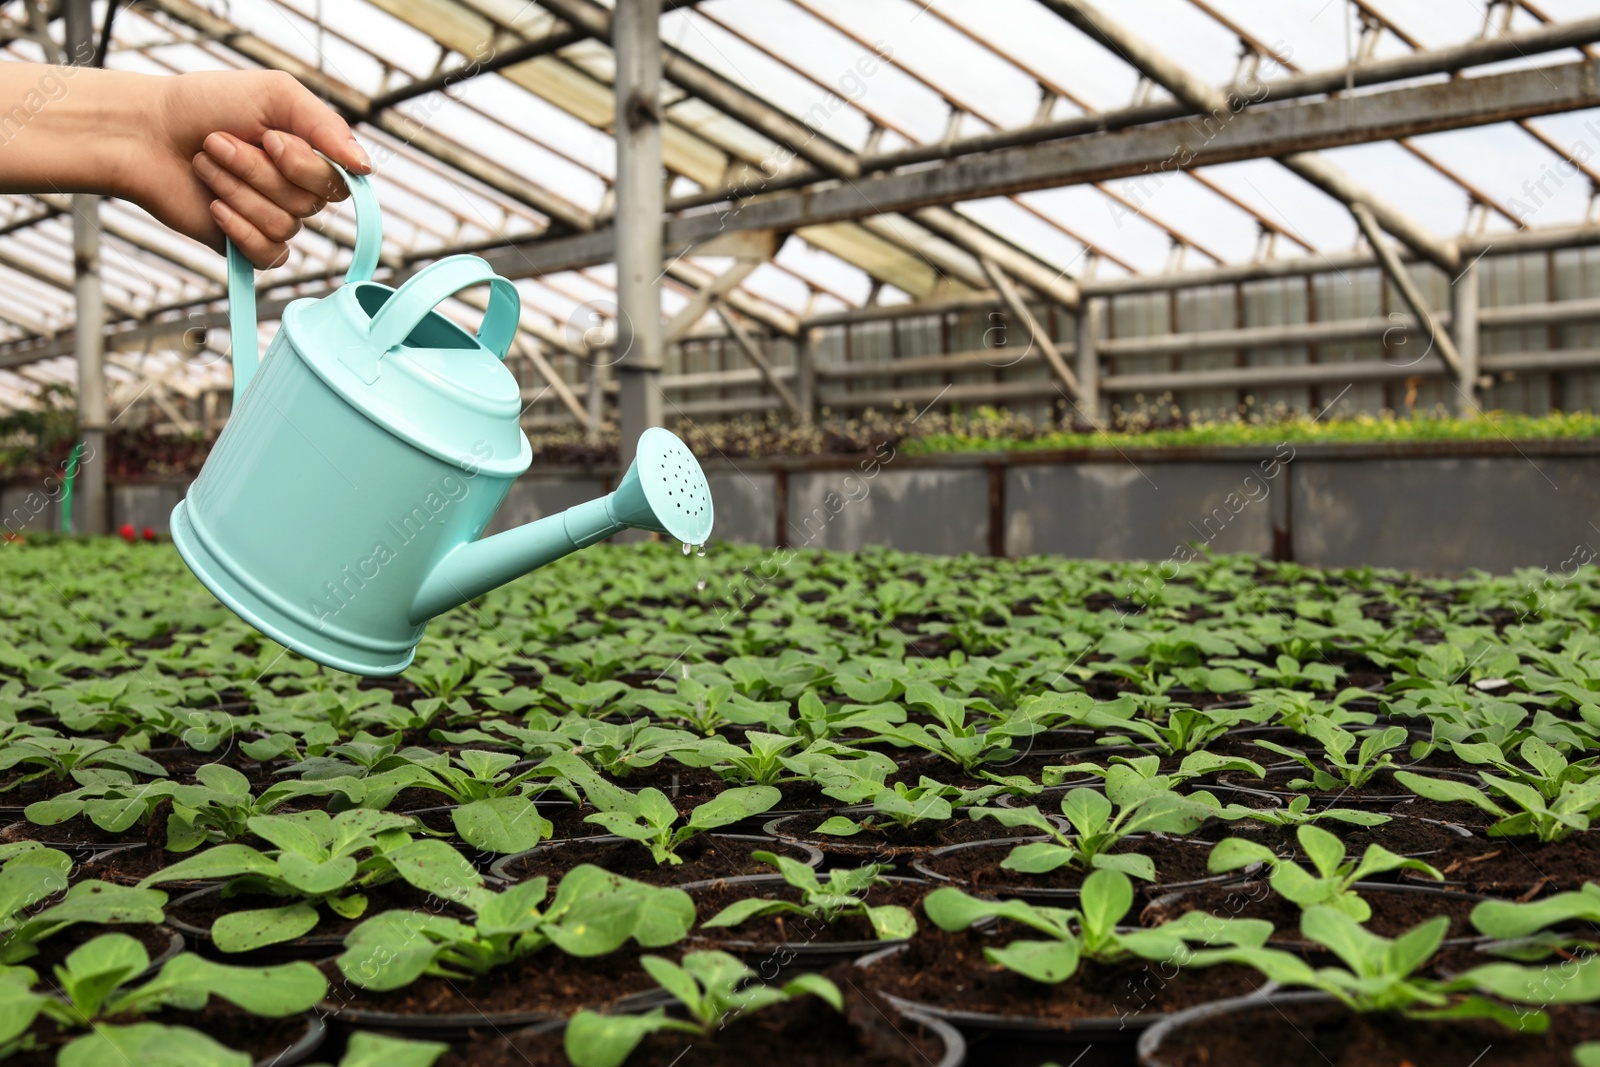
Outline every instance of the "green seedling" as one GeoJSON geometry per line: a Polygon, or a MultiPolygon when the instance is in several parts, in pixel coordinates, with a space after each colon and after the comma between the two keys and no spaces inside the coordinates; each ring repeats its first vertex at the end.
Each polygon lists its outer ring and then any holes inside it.
{"type": "Polygon", "coordinates": [[[1344,966],[1311,967],[1300,955],[1264,947],[1211,950],[1202,954],[1209,963],[1231,962],[1251,966],[1279,985],[1322,990],[1357,1012],[1390,1012],[1419,1019],[1488,1019],[1514,1030],[1541,1032],[1549,1025],[1545,1013],[1510,1007],[1505,1001],[1528,1004],[1560,1002],[1551,996],[1541,1001],[1537,990],[1539,973],[1507,962],[1476,967],[1448,981],[1417,974],[1436,954],[1450,925],[1449,917],[1437,915],[1391,940],[1372,933],[1344,911],[1325,906],[1311,906],[1302,915],[1301,936],[1333,953],[1344,966]]]}
{"type": "Polygon", "coordinates": [[[1049,836],[1049,841],[1018,844],[1002,863],[1003,868],[1029,874],[1043,873],[1063,867],[1118,870],[1132,877],[1154,882],[1157,873],[1152,858],[1135,853],[1116,853],[1111,850],[1128,835],[1150,832],[1189,834],[1221,807],[1212,795],[1203,791],[1184,796],[1166,790],[1139,793],[1113,810],[1113,802],[1096,789],[1076,788],[1062,798],[1061,811],[1072,829],[1068,834],[1032,805],[1020,808],[973,808],[971,818],[993,818],[1004,826],[1029,829],[1049,836]]]}
{"type": "Polygon", "coordinates": [[[91,772],[103,768],[112,768],[129,773],[161,778],[168,776],[166,769],[147,756],[97,739],[42,736],[25,736],[8,739],[0,750],[0,772],[21,766],[38,769],[20,775],[0,791],[6,792],[28,782],[48,776],[60,782],[70,776],[81,785],[93,780],[91,772]]]}
{"type": "Polygon", "coordinates": [[[1291,799],[1287,805],[1257,808],[1236,804],[1226,805],[1216,816],[1229,822],[1247,819],[1278,827],[1298,826],[1326,820],[1367,827],[1381,825],[1391,821],[1391,817],[1382,813],[1333,807],[1327,807],[1314,811],[1310,810],[1310,796],[1302,794],[1291,799]]]}
{"type": "Polygon", "coordinates": [[[568,1023],[564,1049],[573,1067],[619,1067],[647,1035],[668,1029],[705,1038],[736,1015],[754,1011],[804,995],[817,996],[839,1011],[843,1010],[842,996],[836,985],[819,974],[802,975],[779,987],[750,982],[756,973],[736,958],[722,952],[705,951],[686,954],[679,965],[653,955],[642,956],[641,963],[658,984],[676,1000],[688,1018],[679,1020],[659,1008],[643,1015],[603,1015],[587,1010],[581,1011],[568,1023]]]}
{"type": "Polygon", "coordinates": [[[166,894],[162,891],[135,889],[96,880],[85,880],[67,888],[72,862],[66,854],[31,842],[18,842],[0,846],[0,965],[18,964],[36,955],[39,942],[78,923],[109,924],[162,922],[166,894]],[[61,899],[41,909],[39,905],[65,892],[61,899]]]}
{"type": "Polygon", "coordinates": [[[1170,962],[1181,967],[1197,960],[1196,951],[1221,946],[1258,948],[1272,933],[1272,925],[1264,920],[1225,918],[1197,910],[1150,929],[1119,929],[1134,901],[1133,883],[1119,870],[1101,869],[1091,872],[1082,885],[1079,909],[1038,906],[1018,900],[995,901],[975,898],[953,887],[937,888],[923,900],[924,913],[941,929],[953,932],[965,930],[981,920],[1005,919],[1046,935],[1046,939],[1015,940],[1002,947],[985,947],[984,959],[1037,982],[1055,984],[1072,977],[1083,959],[1112,963],[1131,958],[1170,962]]]}
{"type": "Polygon", "coordinates": [[[55,971],[54,993],[37,991],[35,972],[22,966],[0,969],[0,1052],[16,1048],[35,1019],[43,1016],[65,1030],[92,1030],[61,1048],[55,1062],[62,1067],[90,1067],[125,1062],[204,1064],[233,1067],[250,1064],[250,1057],[227,1049],[196,1029],[150,1023],[112,1024],[106,1020],[146,1015],[165,1008],[199,1012],[213,995],[229,1001],[253,1015],[279,1018],[301,1013],[321,1000],[328,984],[314,965],[303,961],[272,967],[232,967],[187,952],[171,959],[149,981],[136,981],[151,967],[147,951],[137,940],[122,933],[104,934],[76,948],[55,971]],[[123,1061],[129,1051],[151,1053],[158,1049],[160,1054],[123,1061]]]}
{"type": "Polygon", "coordinates": [[[1182,707],[1168,707],[1164,722],[1138,715],[1139,702],[1131,696],[1125,695],[1113,701],[1097,704],[1086,710],[1078,721],[1084,725],[1109,732],[1096,737],[1096,743],[1103,745],[1131,745],[1162,756],[1200,750],[1239,726],[1259,724],[1269,718],[1270,710],[1263,707],[1198,709],[1182,707]]]}
{"type": "Polygon", "coordinates": [[[421,911],[388,911],[365,920],[348,935],[337,965],[348,980],[376,992],[400,988],[425,975],[470,980],[551,946],[568,955],[590,957],[611,953],[631,939],[645,947],[660,947],[682,941],[694,921],[694,904],[682,890],[649,886],[586,864],[568,871],[547,903],[548,879],[540,877],[499,892],[488,890],[465,870],[457,875],[458,899],[475,913],[470,920],[421,911]]]}
{"type": "Polygon", "coordinates": [[[401,876],[423,890],[433,891],[429,884],[417,885],[415,857],[446,853],[464,865],[454,847],[437,840],[412,841],[411,831],[417,825],[410,816],[358,808],[331,817],[318,809],[289,815],[256,816],[247,821],[249,830],[275,847],[264,852],[240,843],[219,844],[171,865],[142,880],[141,887],[182,880],[226,879],[224,898],[246,893],[279,897],[286,902],[278,906],[230,911],[215,920],[210,931],[214,943],[223,952],[242,952],[292,940],[310,933],[321,920],[320,905],[347,919],[359,918],[367,908],[366,890],[401,876]]]}
{"type": "Polygon", "coordinates": [[[1207,868],[1215,873],[1225,873],[1260,863],[1271,868],[1270,884],[1280,895],[1304,909],[1319,905],[1330,907],[1362,923],[1371,917],[1371,907],[1355,890],[1356,883],[1371,875],[1402,869],[1417,870],[1439,881],[1444,875],[1422,860],[1405,858],[1375,844],[1369,844],[1359,861],[1347,858],[1343,843],[1331,832],[1303,823],[1295,831],[1302,850],[1311,864],[1310,871],[1293,860],[1281,857],[1264,845],[1237,838],[1227,838],[1212,847],[1207,868]]]}
{"type": "Polygon", "coordinates": [[[1202,750],[1186,754],[1177,770],[1163,773],[1159,769],[1161,756],[1151,755],[1133,757],[1113,756],[1105,765],[1087,762],[1043,767],[1041,780],[1045,787],[1057,786],[1076,775],[1092,775],[1106,780],[1108,795],[1115,800],[1120,799],[1112,789],[1130,788],[1146,791],[1169,790],[1180,784],[1206,775],[1228,771],[1246,773],[1261,779],[1265,772],[1259,764],[1243,758],[1221,756],[1202,750]]]}
{"type": "Polygon", "coordinates": [[[1548,800],[1533,786],[1511,781],[1480,771],[1480,778],[1490,790],[1502,797],[1510,807],[1502,806],[1477,787],[1457,780],[1430,777],[1408,771],[1397,771],[1395,777],[1398,782],[1419,796],[1440,802],[1469,804],[1498,818],[1488,829],[1489,835],[1510,837],[1532,835],[1542,842],[1559,841],[1572,833],[1587,830],[1596,811],[1600,809],[1600,776],[1580,783],[1568,782],[1553,800],[1548,800]]]}
{"type": "Polygon", "coordinates": [[[1255,742],[1259,747],[1292,758],[1311,772],[1311,777],[1292,779],[1288,785],[1293,789],[1313,789],[1324,792],[1346,788],[1361,789],[1378,773],[1393,766],[1395,752],[1409,739],[1404,727],[1393,726],[1368,734],[1357,743],[1357,735],[1321,719],[1312,719],[1305,724],[1305,733],[1323,744],[1322,765],[1302,751],[1259,739],[1255,742]]]}
{"type": "Polygon", "coordinates": [[[795,914],[823,924],[830,924],[840,918],[860,916],[868,921],[876,937],[882,940],[910,938],[916,933],[916,921],[909,910],[899,905],[870,905],[865,902],[873,888],[888,884],[881,875],[892,868],[886,865],[871,864],[851,870],[840,868],[832,870],[823,883],[814,869],[798,861],[766,851],[752,852],[752,858],[776,867],[786,882],[801,892],[800,903],[757,896],[734,902],[703,923],[703,927],[735,927],[756,917],[777,914],[795,914]]]}
{"type": "Polygon", "coordinates": [[[917,786],[907,787],[903,782],[881,790],[873,797],[873,812],[861,818],[834,816],[823,821],[813,832],[827,836],[850,837],[865,831],[873,831],[891,827],[909,831],[916,823],[927,821],[945,821],[951,818],[956,808],[983,804],[1005,791],[1001,785],[989,785],[969,789],[943,784],[923,775],[917,786]]]}
{"type": "Polygon", "coordinates": [[[1532,962],[1545,959],[1558,953],[1568,957],[1578,953],[1588,955],[1600,950],[1600,940],[1593,931],[1600,922],[1600,884],[1587,881],[1580,890],[1563,892],[1540,900],[1524,902],[1486,900],[1474,907],[1469,920],[1480,933],[1496,940],[1488,951],[1497,956],[1532,962]],[[1584,924],[1578,929],[1559,929],[1584,924]]]}
{"type": "Polygon", "coordinates": [[[652,787],[634,793],[615,787],[593,776],[579,783],[598,811],[584,820],[601,827],[609,832],[641,843],[648,847],[656,863],[682,864],[678,851],[686,843],[701,833],[733,824],[771,809],[781,798],[780,790],[769,786],[753,786],[728,789],[693,809],[681,825],[678,811],[664,794],[652,787]]]}

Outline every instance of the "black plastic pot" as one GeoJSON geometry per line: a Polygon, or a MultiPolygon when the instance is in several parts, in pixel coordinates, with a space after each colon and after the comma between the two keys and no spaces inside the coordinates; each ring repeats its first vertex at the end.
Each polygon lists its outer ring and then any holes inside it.
{"type": "MultiPolygon", "coordinates": [[[[1073,1067],[1121,1067],[1131,1061],[1137,1040],[1145,1028],[1165,1019],[1165,1015],[1140,1013],[1130,1017],[1115,1016],[1072,1019],[1069,1027],[1059,1020],[942,1008],[882,992],[882,996],[907,1016],[939,1020],[957,1029],[965,1041],[971,1062],[988,1067],[1038,1067],[1051,1063],[1073,1067]]],[[[906,950],[906,945],[892,946],[857,960],[855,966],[868,970],[878,962],[906,950]]]]}
{"type": "MultiPolygon", "coordinates": [[[[1254,1011],[1275,1010],[1306,1004],[1317,1005],[1334,1003],[1334,997],[1317,991],[1282,991],[1269,982],[1253,994],[1203,1003],[1168,1015],[1152,1024],[1138,1036],[1136,1048],[1138,1067],[1172,1067],[1172,1061],[1163,1054],[1163,1049],[1170,1050],[1175,1040],[1180,1039],[1185,1029],[1220,1016],[1240,1015],[1239,1026],[1246,1025],[1242,1016],[1254,1011]]],[[[1282,1050],[1288,1063],[1295,1058],[1289,1050],[1282,1050]]]]}
{"type": "MultiPolygon", "coordinates": [[[[893,1024],[899,1026],[910,1024],[923,1028],[936,1036],[943,1046],[943,1054],[936,1060],[925,1060],[926,1067],[964,1067],[968,1062],[968,1045],[961,1031],[942,1018],[905,1006],[897,998],[889,998],[897,1010],[898,1017],[893,1024]]],[[[539,1033],[543,1034],[564,1031],[567,1023],[565,1019],[556,1019],[526,1028],[525,1032],[539,1033]]],[[[1087,1065],[1074,1065],[1074,1067],[1087,1067],[1087,1065]]]]}
{"type": "MultiPolygon", "coordinates": [[[[931,882],[943,885],[955,884],[956,880],[933,869],[930,865],[940,857],[962,850],[985,848],[1008,851],[1017,845],[1044,839],[1035,835],[1031,837],[969,842],[940,848],[912,861],[913,869],[931,882]]],[[[1011,897],[1048,905],[1077,900],[1081,891],[1077,888],[1045,887],[1016,884],[990,884],[982,887],[982,894],[1003,898],[1011,897]]],[[[1177,890],[1200,885],[1223,884],[1247,878],[1260,869],[1259,863],[1237,871],[1181,882],[1163,883],[1150,887],[1163,891],[1177,890]]],[[[1190,839],[1174,838],[1200,848],[1210,849],[1212,843],[1190,839]]],[[[1004,856],[996,855],[996,866],[1004,856]]],[[[1143,883],[1135,882],[1136,889],[1143,887],[1143,883]]]]}
{"type": "MultiPolygon", "coordinates": [[[[565,1017],[542,1011],[441,1013],[437,1014],[397,1013],[358,1008],[331,1000],[324,1000],[314,1009],[323,1019],[332,1019],[349,1028],[397,1033],[409,1039],[460,1042],[468,1040],[474,1032],[515,1030],[533,1027],[565,1026],[565,1017]]],[[[639,1014],[668,1004],[672,998],[662,990],[652,989],[644,992],[621,998],[606,1005],[590,1005],[597,1009],[603,1007],[611,1013],[639,1014]]]]}
{"type": "MultiPolygon", "coordinates": [[[[830,941],[800,940],[784,942],[763,942],[692,934],[690,939],[699,948],[715,948],[743,957],[767,978],[766,971],[773,967],[782,968],[792,963],[808,970],[821,970],[840,962],[850,962],[890,946],[905,945],[906,939],[859,941],[830,941]]],[[[754,893],[766,888],[776,889],[788,886],[780,874],[743,876],[734,878],[688,883],[677,887],[693,895],[697,889],[734,885],[747,887],[754,893]]],[[[899,876],[886,876],[887,881],[900,885],[929,886],[925,879],[899,876]]],[[[797,924],[805,923],[804,917],[792,916],[797,924]]]]}
{"type": "MultiPolygon", "coordinates": [[[[127,842],[108,842],[104,843],[84,842],[49,841],[32,838],[17,837],[12,840],[33,840],[42,847],[57,850],[66,854],[73,860],[74,866],[84,863],[102,853],[131,847],[127,842]]],[[[18,827],[41,828],[22,819],[8,825],[0,830],[0,835],[8,836],[12,829],[18,827]]]]}
{"type": "MultiPolygon", "coordinates": [[[[810,845],[759,835],[711,833],[706,837],[722,841],[746,843],[754,850],[763,848],[776,852],[784,852],[814,868],[822,865],[823,853],[810,845]]],[[[620,842],[625,840],[615,835],[598,835],[592,837],[564,839],[545,842],[530,850],[501,857],[490,868],[490,875],[505,882],[512,883],[517,879],[509,871],[512,865],[523,859],[571,844],[620,842]]]]}
{"type": "Polygon", "coordinates": [[[327,1027],[321,1015],[314,1011],[304,1013],[306,1027],[304,1033],[296,1042],[277,1054],[253,1061],[252,1067],[295,1067],[309,1059],[323,1044],[327,1036],[327,1027]]]}

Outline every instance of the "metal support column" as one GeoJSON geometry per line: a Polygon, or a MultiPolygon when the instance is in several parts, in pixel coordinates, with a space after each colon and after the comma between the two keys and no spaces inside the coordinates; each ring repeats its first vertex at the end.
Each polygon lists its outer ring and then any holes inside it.
{"type": "MultiPolygon", "coordinates": [[[[74,346],[78,372],[78,434],[85,447],[76,487],[80,502],[79,519],[73,527],[78,532],[96,535],[109,532],[106,472],[108,462],[105,440],[109,422],[104,367],[104,341],[105,313],[100,274],[100,197],[88,194],[74,194],[71,198],[73,217],[73,258],[76,311],[74,346]]],[[[65,44],[69,64],[92,65],[95,52],[95,37],[89,0],[67,0],[65,7],[65,44]]]]}
{"type": "Polygon", "coordinates": [[[663,422],[661,376],[663,324],[661,319],[662,233],[664,194],[660,92],[662,63],[659,27],[661,0],[630,0],[617,6],[613,18],[613,42],[616,64],[615,94],[617,282],[619,312],[617,335],[621,461],[624,467],[632,460],[640,433],[663,422]]]}
{"type": "Polygon", "coordinates": [[[1075,331],[1075,357],[1080,395],[1079,406],[1085,420],[1096,426],[1106,426],[1107,418],[1101,411],[1101,399],[1098,344],[1101,318],[1105,301],[1105,297],[1092,297],[1083,299],[1078,310],[1075,331]]]}
{"type": "Polygon", "coordinates": [[[1457,389],[1453,405],[1458,416],[1464,418],[1476,416],[1480,411],[1477,393],[1480,353],[1478,264],[1473,260],[1455,279],[1451,292],[1451,329],[1459,361],[1456,382],[1457,389]]]}

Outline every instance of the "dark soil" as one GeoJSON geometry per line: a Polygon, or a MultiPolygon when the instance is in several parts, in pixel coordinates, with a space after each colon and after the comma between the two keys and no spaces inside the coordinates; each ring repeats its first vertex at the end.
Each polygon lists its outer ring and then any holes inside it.
{"type": "Polygon", "coordinates": [[[788,818],[772,829],[778,833],[803,841],[825,852],[860,854],[864,852],[888,856],[927,852],[940,847],[974,841],[1013,839],[1025,831],[1005,826],[991,818],[975,820],[958,811],[948,820],[923,820],[905,828],[872,813],[857,810],[844,815],[859,822],[876,818],[880,825],[847,837],[815,834],[815,828],[838,813],[830,812],[809,813],[788,818]]]}
{"type": "MultiPolygon", "coordinates": [[[[1271,943],[1296,950],[1316,948],[1297,936],[1302,909],[1272,891],[1264,880],[1221,886],[1204,884],[1149,903],[1139,915],[1141,925],[1154,926],[1196,909],[1227,918],[1265,919],[1273,923],[1276,932],[1271,943]]],[[[1408,887],[1396,887],[1391,890],[1367,889],[1359,892],[1372,909],[1372,916],[1364,925],[1373,933],[1392,938],[1437,915],[1447,915],[1452,921],[1446,936],[1450,939],[1475,937],[1476,933],[1468,918],[1480,898],[1412,890],[1408,887]]]]}
{"type": "MultiPolygon", "coordinates": [[[[186,858],[194,853],[173,853],[147,846],[105,851],[77,865],[73,872],[73,881],[96,879],[123,885],[135,885],[144,878],[186,858]]],[[[182,894],[184,885],[193,888],[209,883],[203,880],[164,883],[157,887],[167,891],[173,898],[182,894]]]]}
{"type": "Polygon", "coordinates": [[[1518,1033],[1487,1021],[1457,1020],[1430,1022],[1384,1014],[1356,1015],[1337,1005],[1287,1005],[1256,1007],[1247,1013],[1222,1016],[1185,1028],[1168,1039],[1159,1050],[1158,1061],[1176,1067],[1276,1067],[1281,1064],[1312,1063],[1329,1067],[1395,1067],[1402,1064],[1428,1065],[1471,1064],[1475,1067],[1571,1067],[1571,1046],[1600,1036],[1600,1015],[1571,1008],[1551,1008],[1552,1024],[1544,1034],[1518,1033]]]}
{"type": "Polygon", "coordinates": [[[40,825],[20,820],[0,828],[0,842],[35,841],[48,845],[84,845],[109,848],[119,845],[139,843],[145,841],[145,828],[137,825],[120,834],[114,834],[103,830],[87,819],[79,817],[54,825],[40,825]]]}
{"type": "MultiPolygon", "coordinates": [[[[950,882],[971,892],[1004,895],[1025,895],[1030,890],[1077,890],[1088,872],[1064,867],[1042,874],[1029,874],[1006,869],[1000,866],[1015,843],[1013,840],[961,849],[919,860],[919,867],[947,878],[950,882]]],[[[1123,840],[1112,851],[1118,853],[1139,853],[1152,857],[1158,877],[1153,885],[1134,879],[1135,887],[1148,895],[1159,895],[1162,886],[1171,886],[1216,877],[1205,867],[1210,848],[1204,843],[1161,835],[1149,835],[1135,840],[1123,840]]]]}
{"type": "MultiPolygon", "coordinates": [[[[775,1067],[926,1067],[939,1062],[944,1049],[937,1037],[916,1024],[897,1017],[892,1006],[862,989],[860,973],[844,967],[829,972],[844,996],[844,1012],[840,1013],[815,997],[807,996],[742,1016],[708,1039],[671,1031],[647,1037],[627,1060],[628,1067],[668,1067],[680,1063],[697,1067],[747,1067],[754,1062],[775,1067]]],[[[472,1044],[440,1060],[439,1067],[570,1067],[563,1050],[563,1032],[556,1030],[543,1033],[529,1032],[472,1044]]]]}
{"type": "Polygon", "coordinates": [[[1489,896],[1530,900],[1562,891],[1579,889],[1585,881],[1600,880],[1600,834],[1576,833],[1561,841],[1543,844],[1531,837],[1480,838],[1455,844],[1437,856],[1428,857],[1428,862],[1440,870],[1452,887],[1489,896]]]}
{"type": "Polygon", "coordinates": [[[1039,983],[985,961],[983,950],[1037,935],[1010,922],[980,930],[946,933],[923,919],[921,932],[905,949],[864,969],[865,981],[884,992],[946,1010],[1000,1014],[1049,1020],[1047,1024],[1068,1028],[1089,1019],[1120,1020],[1126,1025],[1148,1025],[1152,1017],[1206,1001],[1249,993],[1264,980],[1256,972],[1231,966],[1178,969],[1167,964],[1139,961],[1108,966],[1085,961],[1073,977],[1055,985],[1039,983]]]}
{"type": "Polygon", "coordinates": [[[692,839],[677,850],[684,863],[657,865],[646,845],[623,839],[559,841],[509,863],[502,870],[502,877],[516,884],[540,876],[548,876],[553,884],[574,867],[588,863],[642,882],[659,885],[679,885],[687,882],[774,873],[771,867],[750,857],[753,851],[767,850],[805,860],[809,858],[801,850],[773,838],[761,841],[741,840],[719,835],[702,835],[692,839]]]}
{"type": "MultiPolygon", "coordinates": [[[[639,951],[631,945],[600,957],[581,958],[548,948],[473,980],[425,976],[400,989],[386,992],[371,992],[349,982],[331,959],[319,965],[330,981],[327,1003],[339,1009],[420,1015],[523,1013],[541,1013],[563,1018],[584,1007],[596,1008],[655,987],[655,981],[638,965],[639,951]]],[[[677,958],[679,948],[652,949],[653,954],[677,958]]]]}
{"type": "MultiPolygon", "coordinates": [[[[795,912],[752,918],[736,927],[697,927],[695,933],[697,940],[711,943],[702,947],[716,948],[731,940],[767,945],[805,943],[876,942],[876,936],[865,916],[840,915],[830,923],[817,922],[795,912]]],[[[701,924],[737,901],[757,896],[766,899],[799,902],[801,891],[782,883],[769,883],[757,886],[735,883],[720,883],[706,888],[690,890],[701,924]]],[[[862,898],[868,906],[900,905],[920,915],[919,902],[933,887],[924,883],[897,881],[871,888],[862,898]]]]}

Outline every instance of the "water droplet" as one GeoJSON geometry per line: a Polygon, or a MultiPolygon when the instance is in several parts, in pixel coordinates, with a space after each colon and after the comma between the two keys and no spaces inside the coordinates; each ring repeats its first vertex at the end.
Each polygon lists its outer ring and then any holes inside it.
{"type": "Polygon", "coordinates": [[[705,547],[702,543],[698,548],[697,556],[702,557],[706,555],[705,547]]]}
{"type": "Polygon", "coordinates": [[[682,546],[683,555],[687,556],[691,553],[692,547],[689,543],[685,542],[682,546]]]}
{"type": "Polygon", "coordinates": [[[697,591],[704,591],[707,586],[705,579],[700,579],[697,584],[697,591]]]}

